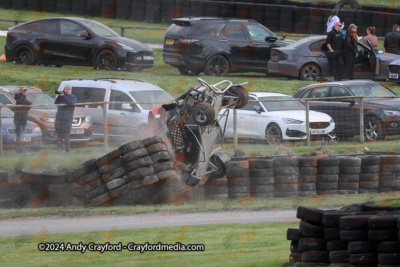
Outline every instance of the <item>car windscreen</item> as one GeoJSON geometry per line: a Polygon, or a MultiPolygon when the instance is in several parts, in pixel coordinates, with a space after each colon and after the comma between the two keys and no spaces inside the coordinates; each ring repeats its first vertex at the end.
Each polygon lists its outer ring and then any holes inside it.
{"type": "Polygon", "coordinates": [[[100,23],[94,21],[88,20],[79,20],[79,22],[88,28],[97,35],[103,37],[121,37],[116,32],[104,25],[100,23]]]}
{"type": "Polygon", "coordinates": [[[1,110],[1,118],[14,118],[14,112],[8,108],[3,107],[1,110]]]}
{"type": "MultiPolygon", "coordinates": [[[[33,103],[33,105],[53,105],[55,100],[48,95],[43,93],[38,93],[40,94],[28,94],[26,95],[28,100],[33,103]]],[[[53,109],[57,107],[55,106],[33,106],[30,108],[35,109],[53,109]]]]}
{"type": "Polygon", "coordinates": [[[165,91],[161,90],[150,90],[146,91],[131,91],[129,92],[136,101],[146,103],[146,104],[139,104],[143,109],[150,110],[156,107],[161,106],[161,103],[166,103],[171,101],[174,99],[170,94],[165,91]]]}
{"type": "Polygon", "coordinates": [[[361,84],[355,85],[351,85],[347,87],[352,91],[352,93],[356,96],[372,96],[381,97],[396,96],[396,94],[388,89],[379,83],[371,82],[364,85],[359,85],[361,84]]]}
{"type": "Polygon", "coordinates": [[[288,100],[293,99],[292,97],[282,96],[273,96],[269,97],[259,97],[259,98],[267,110],[271,112],[272,111],[277,111],[298,110],[305,110],[305,106],[298,101],[276,101],[272,102],[268,101],[268,102],[263,100],[267,100],[288,99],[288,100]]]}
{"type": "MultiPolygon", "coordinates": [[[[284,48],[297,48],[304,45],[311,43],[312,41],[313,43],[313,41],[308,38],[304,38],[304,39],[299,40],[292,43],[291,43],[284,48]]],[[[315,40],[314,42],[317,41],[318,41],[320,40],[315,40]]]]}

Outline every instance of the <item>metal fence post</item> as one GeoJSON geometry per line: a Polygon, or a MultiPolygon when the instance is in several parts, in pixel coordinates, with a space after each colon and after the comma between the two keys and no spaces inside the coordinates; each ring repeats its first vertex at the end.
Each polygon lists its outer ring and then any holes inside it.
{"type": "Polygon", "coordinates": [[[108,151],[108,125],[107,123],[108,119],[107,104],[105,103],[103,103],[103,122],[104,140],[105,150],[108,151]]]}
{"type": "Polygon", "coordinates": [[[360,142],[363,143],[364,143],[364,97],[360,97],[360,142]]]}
{"type": "Polygon", "coordinates": [[[1,106],[0,108],[0,155],[3,155],[3,141],[2,136],[3,132],[2,127],[2,121],[1,117],[2,119],[1,112],[1,106]]]}
{"type": "Polygon", "coordinates": [[[311,142],[310,141],[310,135],[309,118],[309,100],[306,100],[306,125],[307,141],[307,146],[310,146],[311,142]]]}
{"type": "Polygon", "coordinates": [[[125,37],[125,27],[121,27],[121,36],[124,37],[125,37]]]}
{"type": "Polygon", "coordinates": [[[233,132],[234,144],[234,148],[237,149],[238,149],[237,131],[237,110],[235,109],[233,109],[233,132]]]}

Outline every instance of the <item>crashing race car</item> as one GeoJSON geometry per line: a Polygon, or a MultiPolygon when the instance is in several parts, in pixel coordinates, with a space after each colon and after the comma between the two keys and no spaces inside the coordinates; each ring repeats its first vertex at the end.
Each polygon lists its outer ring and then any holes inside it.
{"type": "Polygon", "coordinates": [[[226,170],[226,163],[231,159],[224,153],[217,150],[220,148],[214,149],[214,145],[219,138],[223,142],[223,132],[219,123],[220,118],[223,116],[229,116],[229,110],[233,108],[239,109],[245,106],[249,100],[248,91],[241,86],[248,83],[234,84],[228,80],[224,80],[213,85],[209,84],[198,77],[199,84],[194,86],[170,103],[163,105],[152,110],[149,115],[148,133],[161,137],[168,147],[172,156],[175,156],[175,165],[180,168],[181,176],[186,183],[182,189],[185,191],[204,184],[211,174],[216,178],[225,176],[226,170]],[[223,115],[219,116],[219,110],[226,109],[223,115]]]}

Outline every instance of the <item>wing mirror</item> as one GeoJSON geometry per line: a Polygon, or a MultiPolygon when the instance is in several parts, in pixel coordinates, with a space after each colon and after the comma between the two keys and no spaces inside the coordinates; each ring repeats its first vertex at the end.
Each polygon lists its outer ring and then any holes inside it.
{"type": "Polygon", "coordinates": [[[269,42],[273,42],[277,41],[278,38],[277,37],[269,36],[265,38],[265,41],[269,42]]]}
{"type": "Polygon", "coordinates": [[[261,114],[263,111],[261,107],[262,106],[254,106],[253,109],[259,114],[261,114]]]}
{"type": "Polygon", "coordinates": [[[127,103],[123,103],[121,108],[124,110],[132,110],[132,108],[131,104],[127,103]]]}
{"type": "Polygon", "coordinates": [[[347,98],[349,99],[345,98],[347,99],[341,99],[341,102],[346,102],[351,104],[349,105],[355,105],[356,102],[354,98],[347,98]]]}

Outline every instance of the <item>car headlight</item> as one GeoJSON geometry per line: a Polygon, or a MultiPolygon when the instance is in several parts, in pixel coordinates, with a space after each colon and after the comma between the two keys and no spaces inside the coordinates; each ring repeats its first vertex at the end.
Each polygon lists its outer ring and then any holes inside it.
{"type": "Polygon", "coordinates": [[[41,132],[41,128],[39,127],[34,127],[33,129],[33,133],[34,132],[36,133],[41,132]]]}
{"type": "Polygon", "coordinates": [[[55,118],[53,117],[39,117],[44,121],[48,121],[46,122],[54,123],[55,122],[55,118]]]}
{"type": "Polygon", "coordinates": [[[85,118],[85,122],[87,122],[87,123],[91,122],[91,117],[90,116],[86,116],[85,118]]]}
{"type": "Polygon", "coordinates": [[[289,118],[283,118],[284,121],[288,124],[302,124],[303,122],[304,121],[298,120],[297,120],[289,118]]]}
{"type": "Polygon", "coordinates": [[[123,49],[131,51],[134,51],[135,49],[129,46],[122,43],[119,43],[118,41],[118,45],[123,49]]]}
{"type": "Polygon", "coordinates": [[[388,116],[400,116],[400,111],[385,110],[384,109],[384,113],[388,116]]]}

